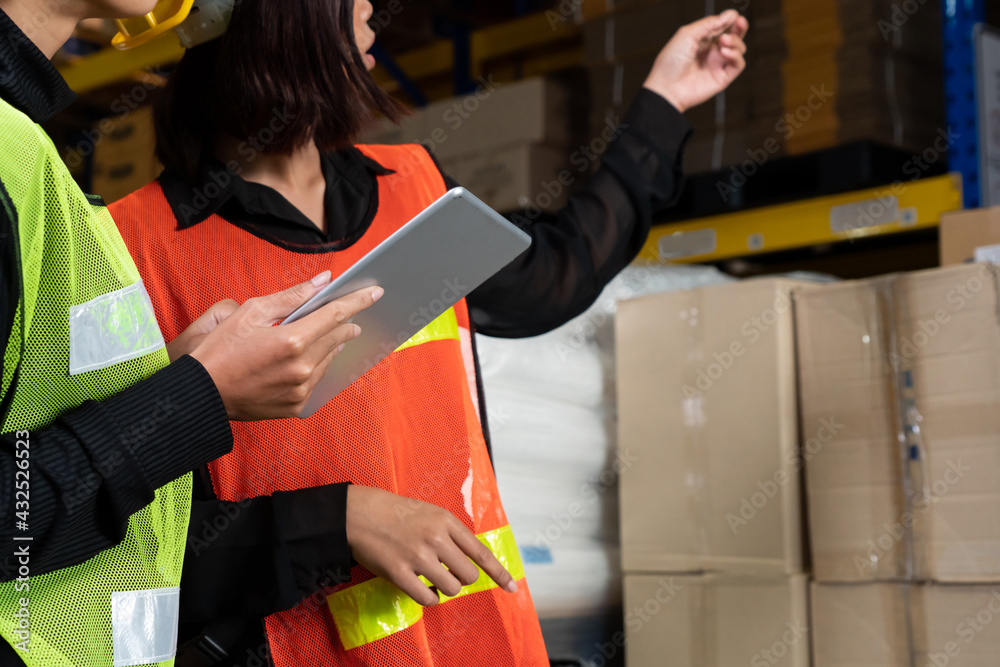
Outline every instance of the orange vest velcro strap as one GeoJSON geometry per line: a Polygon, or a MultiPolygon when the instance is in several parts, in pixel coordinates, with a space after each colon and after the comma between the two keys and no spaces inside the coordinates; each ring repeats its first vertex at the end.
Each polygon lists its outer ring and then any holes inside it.
{"type": "MultiPolygon", "coordinates": [[[[423,607],[393,584],[381,578],[375,578],[329,595],[327,599],[328,605],[345,649],[350,650],[371,643],[415,625],[423,617],[423,607]]],[[[516,581],[524,579],[524,570],[510,525],[476,536],[490,550],[516,581]]],[[[497,588],[497,584],[481,568],[476,582],[462,588],[458,595],[451,597],[438,593],[442,604],[460,597],[497,588]]],[[[425,577],[419,577],[425,584],[431,585],[425,577]]]]}
{"type": "Polygon", "coordinates": [[[441,340],[460,340],[458,317],[454,308],[450,308],[400,346],[396,352],[425,343],[441,340]]]}

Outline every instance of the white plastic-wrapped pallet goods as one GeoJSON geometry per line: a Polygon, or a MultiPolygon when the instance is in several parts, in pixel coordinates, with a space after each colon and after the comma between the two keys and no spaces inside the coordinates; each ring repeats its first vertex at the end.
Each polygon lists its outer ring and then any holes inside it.
{"type": "Polygon", "coordinates": [[[485,387],[495,469],[507,516],[520,546],[527,576],[552,658],[588,659],[596,650],[594,644],[607,641],[621,625],[621,580],[618,544],[618,472],[632,463],[627,453],[616,451],[613,318],[619,300],[655,292],[687,289],[732,280],[712,268],[655,266],[629,268],[611,283],[587,312],[560,328],[542,336],[517,340],[476,338],[485,387]]]}

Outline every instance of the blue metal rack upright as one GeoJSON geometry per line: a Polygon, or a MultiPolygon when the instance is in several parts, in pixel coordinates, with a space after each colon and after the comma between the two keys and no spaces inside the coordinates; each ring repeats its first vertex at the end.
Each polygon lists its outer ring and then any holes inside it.
{"type": "Polygon", "coordinates": [[[976,24],[985,20],[985,0],[943,0],[943,40],[946,111],[947,123],[960,135],[949,151],[949,168],[962,174],[964,204],[966,208],[977,208],[980,203],[980,170],[978,136],[978,107],[976,93],[975,45],[973,41],[973,31],[976,24]]]}

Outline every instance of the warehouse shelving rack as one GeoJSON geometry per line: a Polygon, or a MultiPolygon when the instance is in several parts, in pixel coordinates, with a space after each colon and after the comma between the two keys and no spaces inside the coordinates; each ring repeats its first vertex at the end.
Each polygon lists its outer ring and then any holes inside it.
{"type": "Polygon", "coordinates": [[[954,171],[961,173],[964,185],[964,204],[967,209],[979,207],[980,198],[978,128],[978,108],[976,92],[977,87],[975,65],[974,26],[986,19],[985,0],[942,0],[943,10],[943,35],[946,108],[947,122],[959,135],[949,155],[949,162],[954,171]]]}
{"type": "MultiPolygon", "coordinates": [[[[831,212],[881,199],[889,186],[660,225],[655,228],[642,255],[646,260],[665,259],[681,262],[709,262],[937,227],[941,213],[978,204],[978,164],[972,26],[985,17],[984,0],[943,0],[948,124],[973,130],[965,132],[949,158],[953,174],[908,183],[898,197],[898,219],[881,224],[861,224],[839,229],[831,220],[831,212]]],[[[378,81],[391,92],[401,91],[419,106],[430,96],[420,89],[420,82],[439,80],[451,93],[488,72],[500,81],[541,75],[579,65],[583,58],[579,23],[606,14],[609,3],[592,1],[572,3],[571,15],[536,12],[500,24],[437,41],[393,59],[385,52],[377,54],[382,65],[373,73],[378,81]]],[[[73,90],[83,93],[126,80],[134,80],[146,68],[167,66],[178,61],[184,51],[172,33],[127,53],[108,48],[60,68],[73,90]]]]}
{"type": "Polygon", "coordinates": [[[814,198],[654,227],[639,259],[652,262],[666,260],[679,263],[706,263],[841,242],[846,242],[937,227],[942,213],[962,208],[962,184],[960,174],[955,173],[835,195],[814,198]]]}

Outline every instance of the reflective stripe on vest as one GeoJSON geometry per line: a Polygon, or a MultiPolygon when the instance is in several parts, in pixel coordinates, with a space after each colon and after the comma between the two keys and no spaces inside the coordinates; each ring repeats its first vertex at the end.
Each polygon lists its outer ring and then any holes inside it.
{"type": "MultiPolygon", "coordinates": [[[[377,577],[362,583],[329,595],[327,602],[345,648],[351,650],[401,631],[414,625],[422,618],[424,608],[393,584],[377,577]]],[[[505,527],[478,535],[478,539],[489,548],[497,559],[510,573],[516,582],[524,579],[524,570],[510,526],[505,527]]],[[[442,604],[463,596],[493,589],[499,586],[479,567],[479,577],[473,584],[463,587],[457,595],[450,597],[438,592],[442,604]]],[[[430,587],[431,582],[421,575],[420,580],[430,587]]]]}
{"type": "Polygon", "coordinates": [[[394,351],[398,352],[427,342],[442,340],[460,340],[459,324],[454,308],[450,308],[394,351]]]}

